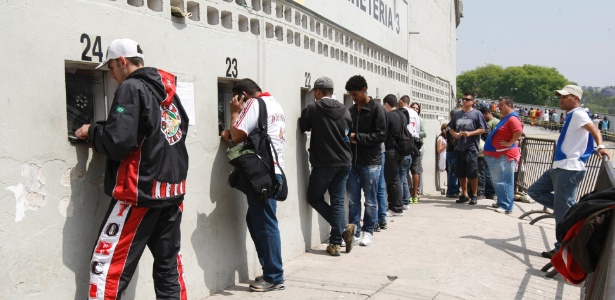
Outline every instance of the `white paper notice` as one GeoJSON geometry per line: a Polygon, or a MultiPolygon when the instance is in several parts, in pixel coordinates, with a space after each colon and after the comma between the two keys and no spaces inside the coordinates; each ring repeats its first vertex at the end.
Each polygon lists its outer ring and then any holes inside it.
{"type": "Polygon", "coordinates": [[[182,104],[188,116],[189,120],[189,125],[195,125],[195,112],[194,89],[194,83],[178,82],[176,92],[181,101],[182,104]]]}

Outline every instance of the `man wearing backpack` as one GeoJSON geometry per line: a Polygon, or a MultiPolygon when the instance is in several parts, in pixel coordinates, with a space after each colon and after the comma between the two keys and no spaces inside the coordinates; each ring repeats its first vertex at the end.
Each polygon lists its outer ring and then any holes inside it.
{"type": "MultiPolygon", "coordinates": [[[[285,167],[284,158],[284,150],[285,116],[281,106],[268,92],[262,92],[261,88],[252,80],[247,78],[237,81],[232,89],[233,97],[230,102],[231,122],[232,126],[230,130],[222,131],[222,138],[232,143],[236,144],[244,142],[252,131],[258,126],[259,114],[259,102],[256,98],[261,98],[266,105],[267,117],[267,132],[270,137],[272,145],[277,153],[278,160],[275,169],[277,179],[281,185],[285,185],[281,168],[285,167]]],[[[254,243],[263,272],[263,277],[259,276],[256,281],[250,285],[250,290],[258,292],[265,292],[275,290],[281,290],[285,289],[282,262],[280,233],[278,227],[278,221],[276,216],[277,200],[274,199],[275,195],[271,195],[270,199],[263,200],[257,195],[247,194],[248,207],[246,221],[251,237],[254,243]]]]}
{"type": "Polygon", "coordinates": [[[299,121],[299,126],[302,132],[311,131],[309,157],[312,168],[309,180],[307,194],[308,202],[331,226],[330,236],[327,251],[331,256],[339,256],[341,241],[345,241],[347,253],[351,251],[353,245],[352,241],[356,230],[356,224],[347,224],[344,228],[345,222],[345,213],[344,206],[347,180],[350,172],[352,155],[350,147],[349,135],[352,124],[350,113],[343,104],[332,98],[334,86],[333,81],[327,77],[322,77],[315,80],[313,90],[316,101],[308,104],[302,111],[299,121]],[[323,195],[328,191],[330,198],[330,204],[326,203],[323,195]]]}
{"type": "MultiPolygon", "coordinates": [[[[390,94],[383,98],[383,106],[387,112],[387,130],[385,144],[385,157],[384,172],[387,190],[388,200],[388,207],[387,216],[391,217],[398,216],[403,216],[402,191],[402,185],[400,181],[399,170],[404,157],[397,148],[404,142],[400,140],[401,133],[407,124],[405,115],[397,108],[398,101],[394,95],[390,94]]],[[[411,137],[407,136],[408,140],[411,137]]]]}
{"type": "Polygon", "coordinates": [[[372,244],[374,228],[377,217],[377,193],[382,160],[381,144],[386,140],[386,112],[382,106],[368,97],[367,92],[367,83],[364,77],[356,75],[348,80],[345,87],[355,103],[350,109],[352,120],[352,128],[350,136],[352,154],[353,154],[351,171],[347,183],[347,190],[349,201],[349,223],[357,224],[357,231],[353,241],[363,246],[368,246],[372,244]],[[365,195],[365,210],[362,227],[360,226],[361,214],[361,189],[365,195]],[[361,239],[359,228],[365,233],[361,239]]]}

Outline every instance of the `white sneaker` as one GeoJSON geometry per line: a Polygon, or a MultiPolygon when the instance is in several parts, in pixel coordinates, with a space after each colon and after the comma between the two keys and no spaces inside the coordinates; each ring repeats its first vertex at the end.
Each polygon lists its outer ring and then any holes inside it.
{"type": "Polygon", "coordinates": [[[361,237],[359,237],[353,236],[353,239],[352,244],[355,245],[359,245],[361,240],[362,240],[361,237]]]}
{"type": "Polygon", "coordinates": [[[363,235],[363,240],[362,238],[359,244],[359,245],[364,246],[369,246],[372,244],[373,240],[372,234],[365,232],[363,235]]]}
{"type": "Polygon", "coordinates": [[[492,208],[499,208],[499,207],[497,203],[498,202],[493,202],[491,205],[492,208]]]}
{"type": "Polygon", "coordinates": [[[498,207],[495,211],[499,213],[511,214],[512,212],[513,211],[508,211],[502,208],[500,208],[498,207]]]}
{"type": "Polygon", "coordinates": [[[403,216],[404,214],[405,213],[401,212],[398,213],[391,210],[389,210],[386,212],[386,216],[388,217],[392,217],[403,216]]]}
{"type": "Polygon", "coordinates": [[[407,205],[403,205],[403,210],[408,210],[409,209],[409,205],[405,204],[407,205]]]}

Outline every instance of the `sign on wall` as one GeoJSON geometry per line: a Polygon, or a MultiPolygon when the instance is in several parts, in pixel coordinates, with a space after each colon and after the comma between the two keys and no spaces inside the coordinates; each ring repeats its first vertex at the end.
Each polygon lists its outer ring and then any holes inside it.
{"type": "Polygon", "coordinates": [[[403,0],[294,0],[298,3],[319,14],[333,22],[378,45],[402,57],[407,58],[408,12],[408,4],[403,0]]]}

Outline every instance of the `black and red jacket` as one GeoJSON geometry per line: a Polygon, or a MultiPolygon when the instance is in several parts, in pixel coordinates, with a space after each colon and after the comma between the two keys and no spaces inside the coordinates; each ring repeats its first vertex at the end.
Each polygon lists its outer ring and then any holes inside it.
{"type": "Polygon", "coordinates": [[[185,144],[189,122],[188,117],[176,93],[176,76],[155,68],[145,67],[133,72],[121,83],[116,92],[106,123],[90,125],[88,134],[89,140],[97,152],[107,157],[104,188],[106,194],[116,199],[133,205],[153,208],[176,204],[182,201],[186,192],[186,181],[188,166],[188,154],[185,144]]]}
{"type": "Polygon", "coordinates": [[[556,270],[570,282],[574,284],[579,284],[584,281],[588,273],[594,272],[598,263],[609,234],[614,234],[609,231],[611,218],[615,211],[615,188],[584,195],[579,201],[569,209],[556,228],[556,239],[562,242],[560,250],[550,259],[556,270]]]}

